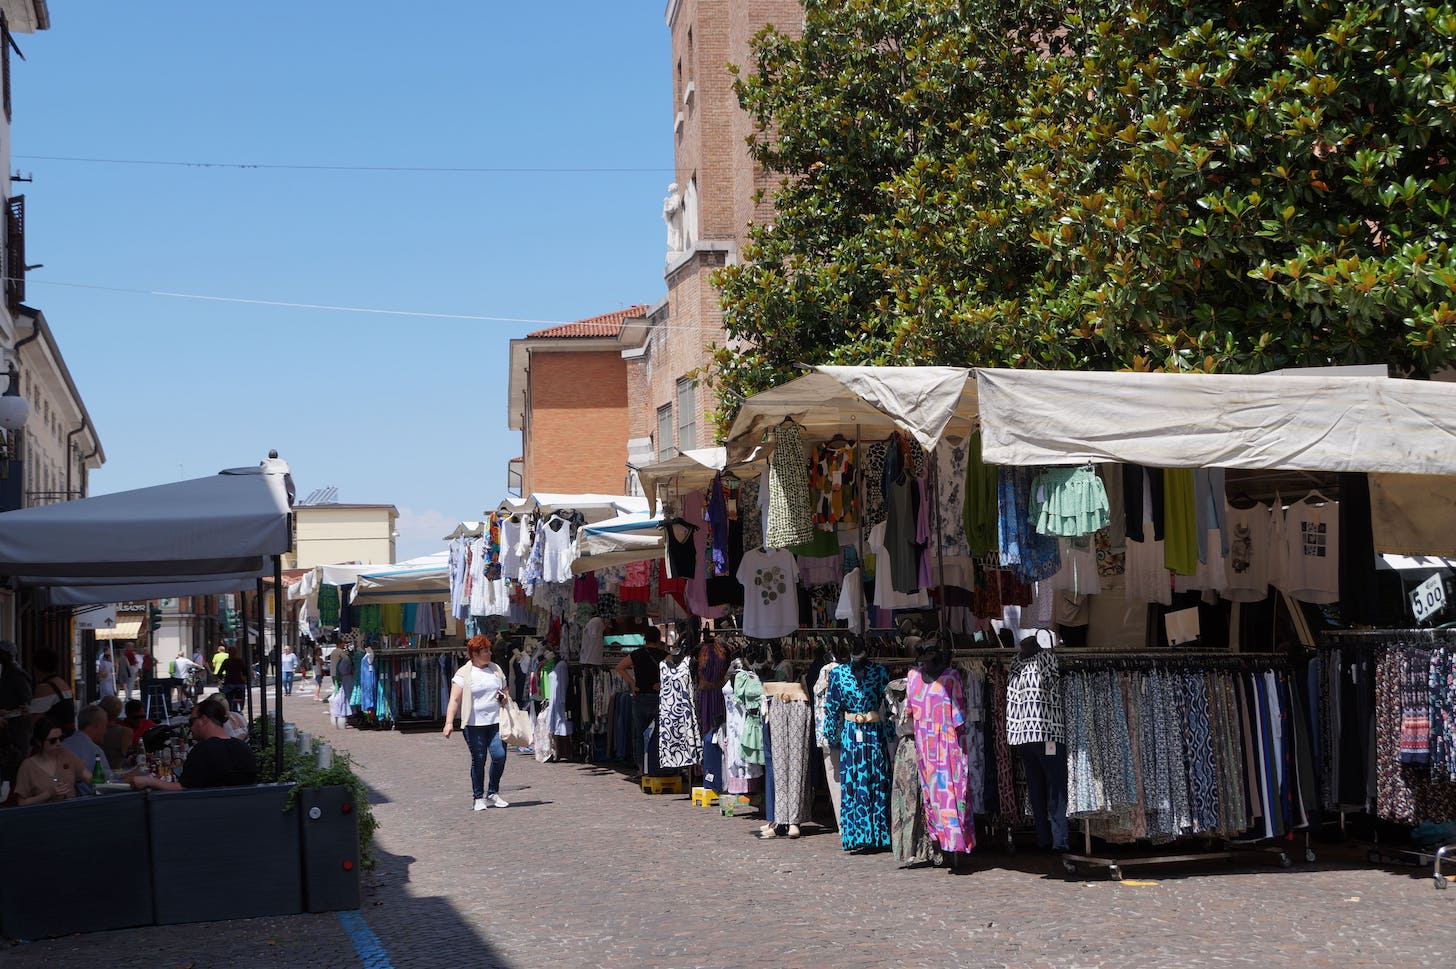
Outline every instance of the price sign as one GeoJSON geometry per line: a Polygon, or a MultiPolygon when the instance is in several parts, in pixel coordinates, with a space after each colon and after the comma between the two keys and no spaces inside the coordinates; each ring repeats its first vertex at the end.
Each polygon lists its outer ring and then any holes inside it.
{"type": "Polygon", "coordinates": [[[1446,604],[1444,584],[1441,574],[1435,574],[1419,585],[1409,594],[1413,615],[1418,622],[1445,609],[1446,604]]]}

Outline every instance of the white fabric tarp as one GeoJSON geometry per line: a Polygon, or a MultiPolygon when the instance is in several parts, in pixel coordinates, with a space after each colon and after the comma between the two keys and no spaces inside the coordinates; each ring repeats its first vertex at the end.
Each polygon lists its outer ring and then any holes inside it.
{"type": "Polygon", "coordinates": [[[1069,465],[1088,461],[1136,463],[1165,468],[1225,468],[1456,474],[1456,385],[1414,380],[1340,376],[1268,376],[1040,371],[984,369],[976,370],[985,462],[1014,465],[1069,465]]]}
{"type": "Polygon", "coordinates": [[[706,488],[720,471],[730,469],[740,477],[752,477],[758,474],[762,466],[753,465],[758,453],[756,448],[740,461],[729,463],[726,449],[721,447],[686,450],[668,460],[637,468],[638,478],[647,501],[648,514],[657,514],[657,493],[660,485],[669,485],[676,494],[706,488]]]}
{"type": "Polygon", "coordinates": [[[572,564],[572,573],[579,574],[617,565],[660,559],[664,553],[665,538],[660,526],[662,520],[660,516],[641,513],[607,520],[594,525],[584,526],[578,533],[578,556],[572,564]]]}
{"type": "Polygon", "coordinates": [[[729,460],[741,460],[763,441],[767,431],[787,417],[803,426],[808,439],[826,439],[840,433],[851,439],[858,434],[881,436],[895,429],[910,434],[929,452],[951,430],[968,433],[976,412],[977,388],[967,368],[935,367],[862,367],[822,366],[801,377],[753,396],[744,402],[729,431],[727,446],[729,460]]]}
{"type": "Polygon", "coordinates": [[[213,476],[0,514],[0,574],[18,576],[25,584],[56,586],[149,584],[219,575],[271,574],[271,557],[289,551],[291,540],[289,520],[291,484],[286,463],[272,459],[262,467],[227,470],[213,476]]]}
{"type": "Polygon", "coordinates": [[[287,587],[286,598],[291,601],[305,600],[315,597],[321,585],[345,586],[355,583],[360,574],[378,570],[385,567],[381,565],[338,564],[316,566],[287,587]]]}
{"type": "Polygon", "coordinates": [[[589,524],[629,514],[647,512],[647,499],[640,496],[624,496],[593,494],[532,493],[521,506],[521,510],[537,512],[545,516],[560,510],[575,510],[581,513],[589,524]]]}
{"type": "Polygon", "coordinates": [[[420,602],[449,602],[449,552],[440,552],[358,574],[351,602],[358,604],[420,602]]]}

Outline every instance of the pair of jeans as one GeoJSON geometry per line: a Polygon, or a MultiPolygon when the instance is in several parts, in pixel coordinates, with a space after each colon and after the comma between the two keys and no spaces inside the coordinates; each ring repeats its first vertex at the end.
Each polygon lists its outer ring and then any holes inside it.
{"type": "Polygon", "coordinates": [[[465,726],[463,730],[471,758],[470,772],[473,798],[480,799],[489,794],[498,794],[500,782],[504,769],[507,751],[499,732],[499,723],[476,726],[465,726]],[[485,762],[488,754],[491,761],[488,789],[485,785],[485,762]]]}
{"type": "Polygon", "coordinates": [[[294,676],[293,672],[284,672],[282,675],[284,695],[291,695],[294,676]]]}
{"type": "Polygon", "coordinates": [[[646,759],[646,745],[645,734],[657,719],[660,698],[657,692],[633,694],[632,699],[632,749],[635,768],[640,771],[648,770],[646,759]]]}
{"type": "Polygon", "coordinates": [[[1038,847],[1061,851],[1068,851],[1067,790],[1067,745],[1060,743],[1054,744],[1055,754],[1046,754],[1046,743],[1034,743],[1017,745],[1026,773],[1029,799],[1032,807],[1038,847]]]}

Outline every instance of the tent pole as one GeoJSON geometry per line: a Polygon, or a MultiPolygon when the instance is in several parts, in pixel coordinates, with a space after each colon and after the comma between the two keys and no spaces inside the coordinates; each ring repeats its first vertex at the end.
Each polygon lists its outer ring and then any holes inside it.
{"type": "MultiPolygon", "coordinates": [[[[927,460],[931,462],[931,487],[934,517],[934,535],[932,539],[935,544],[938,579],[939,598],[937,604],[937,615],[939,628],[937,637],[949,647],[952,643],[949,630],[949,615],[945,594],[944,551],[943,540],[944,530],[940,502],[940,478],[938,458],[934,452],[926,451],[927,460]]],[[[948,446],[948,442],[940,442],[948,446]]]]}
{"type": "MultiPolygon", "coordinates": [[[[264,598],[264,580],[260,577],[255,582],[255,596],[256,624],[261,676],[262,681],[259,690],[259,705],[260,715],[266,723],[268,712],[266,681],[266,670],[262,668],[261,658],[263,633],[265,625],[264,598]]],[[[270,745],[266,729],[260,729],[260,745],[264,750],[270,745]]],[[[245,616],[243,634],[247,642],[247,625],[245,616]]],[[[251,678],[251,665],[249,665],[249,675],[251,678]]],[[[249,697],[251,698],[252,691],[250,686],[249,697]]]]}
{"type": "MultiPolygon", "coordinates": [[[[275,761],[275,777],[281,777],[283,768],[283,741],[284,733],[282,715],[283,683],[281,673],[281,653],[283,641],[282,580],[282,555],[276,555],[274,561],[274,633],[275,645],[274,656],[278,671],[275,677],[275,721],[274,725],[275,761]]],[[[264,689],[266,693],[266,671],[264,677],[264,689]]]]}
{"type": "MultiPolygon", "coordinates": [[[[251,679],[251,662],[246,633],[247,625],[247,618],[245,606],[245,590],[240,590],[238,594],[239,604],[238,614],[241,618],[241,649],[242,657],[249,680],[251,679]]],[[[246,697],[246,704],[247,718],[250,726],[253,721],[253,698],[250,684],[246,697]]]]}

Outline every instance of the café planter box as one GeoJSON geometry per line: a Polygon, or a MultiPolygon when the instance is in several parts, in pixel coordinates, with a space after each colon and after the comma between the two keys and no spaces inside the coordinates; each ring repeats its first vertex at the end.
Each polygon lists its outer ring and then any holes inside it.
{"type": "Polygon", "coordinates": [[[0,858],[4,871],[24,876],[0,879],[0,937],[28,939],[156,924],[171,924],[355,908],[359,905],[357,822],[346,788],[303,789],[287,811],[291,784],[175,792],[121,793],[0,811],[0,858]],[[104,870],[105,898],[100,902],[94,891],[96,873],[104,870]],[[316,806],[320,815],[306,822],[303,817],[316,806]],[[307,872],[310,898],[304,897],[307,872]]]}

